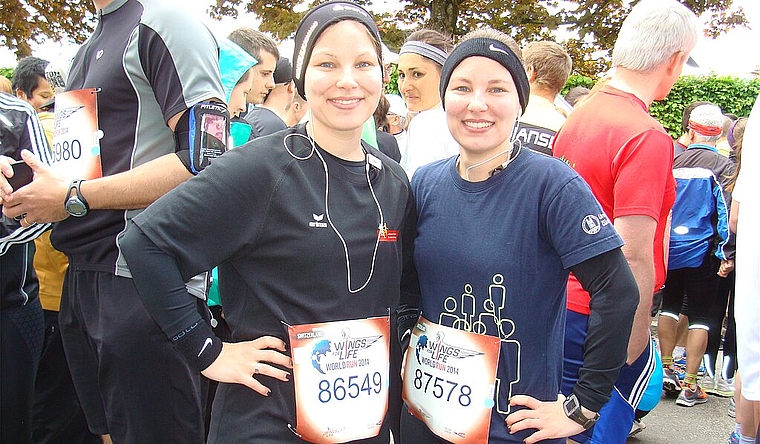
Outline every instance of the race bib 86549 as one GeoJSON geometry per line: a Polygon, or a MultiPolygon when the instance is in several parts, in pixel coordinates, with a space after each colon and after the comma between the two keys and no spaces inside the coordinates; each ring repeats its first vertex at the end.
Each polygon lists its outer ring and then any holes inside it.
{"type": "Polygon", "coordinates": [[[315,443],[340,443],[379,435],[388,406],[389,380],[389,343],[390,317],[375,318],[293,326],[288,327],[293,359],[293,376],[295,388],[297,423],[296,430],[302,439],[315,443]]]}

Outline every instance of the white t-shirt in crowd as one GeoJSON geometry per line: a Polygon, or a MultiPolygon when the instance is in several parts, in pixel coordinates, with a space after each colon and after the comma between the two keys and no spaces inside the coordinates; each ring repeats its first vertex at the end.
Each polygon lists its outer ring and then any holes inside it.
{"type": "Polygon", "coordinates": [[[760,304],[757,299],[760,294],[760,196],[757,192],[760,186],[760,96],[758,96],[749,118],[743,140],[741,160],[741,168],[732,196],[740,205],[738,216],[736,257],[735,264],[736,275],[735,288],[735,315],[737,334],[737,360],[741,369],[742,385],[742,394],[747,400],[760,401],[760,304]]]}
{"type": "Polygon", "coordinates": [[[399,146],[402,151],[401,164],[410,180],[417,168],[435,161],[448,158],[459,153],[459,145],[451,135],[447,124],[445,112],[440,105],[435,108],[421,112],[413,117],[407,129],[407,142],[405,147],[399,146]]]}

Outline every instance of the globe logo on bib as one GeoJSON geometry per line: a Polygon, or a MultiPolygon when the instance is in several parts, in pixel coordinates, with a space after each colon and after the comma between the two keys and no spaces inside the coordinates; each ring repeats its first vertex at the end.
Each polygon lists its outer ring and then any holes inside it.
{"type": "Polygon", "coordinates": [[[418,340],[415,349],[415,351],[418,363],[421,365],[422,363],[420,356],[420,352],[423,351],[427,347],[428,341],[427,335],[421,335],[418,340]]]}
{"type": "Polygon", "coordinates": [[[317,343],[314,347],[311,357],[312,364],[320,373],[325,374],[321,367],[321,362],[322,358],[326,356],[331,350],[331,345],[329,340],[322,340],[317,343]]]}

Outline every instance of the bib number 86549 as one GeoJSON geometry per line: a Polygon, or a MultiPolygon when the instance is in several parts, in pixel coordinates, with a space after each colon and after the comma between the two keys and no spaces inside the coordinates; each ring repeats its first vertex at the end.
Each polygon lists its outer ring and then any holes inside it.
{"type": "Polygon", "coordinates": [[[382,391],[382,375],[378,372],[374,372],[371,376],[371,380],[369,374],[365,374],[360,386],[359,383],[361,376],[350,376],[346,385],[346,380],[341,377],[336,378],[332,383],[328,380],[321,380],[319,383],[319,391],[318,398],[323,403],[330,402],[333,398],[339,401],[344,400],[347,396],[353,399],[358,398],[365,391],[367,395],[378,394],[382,391]]]}
{"type": "Polygon", "coordinates": [[[460,385],[456,382],[437,377],[433,379],[433,375],[427,372],[423,372],[417,368],[415,372],[415,377],[413,382],[416,389],[427,393],[429,389],[433,396],[439,399],[443,398],[447,388],[441,383],[445,383],[449,389],[445,401],[450,402],[453,394],[456,398],[461,406],[465,407],[470,406],[472,390],[470,386],[464,384],[460,385]],[[459,389],[458,394],[454,395],[458,386],[459,389]],[[433,383],[431,389],[431,380],[433,383]]]}

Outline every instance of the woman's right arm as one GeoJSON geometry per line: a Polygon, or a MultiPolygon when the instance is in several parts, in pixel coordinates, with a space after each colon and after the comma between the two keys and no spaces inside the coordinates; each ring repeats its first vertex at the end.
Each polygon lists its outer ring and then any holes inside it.
{"type": "Polygon", "coordinates": [[[268,395],[270,390],[251,376],[262,374],[284,381],[289,380],[289,373],[266,363],[276,364],[287,369],[293,367],[290,358],[284,354],[285,344],[279,339],[267,336],[251,341],[224,344],[213,332],[210,326],[197,311],[197,299],[186,291],[185,284],[176,259],[162,250],[135,224],[131,223],[121,242],[123,252],[128,262],[134,281],[144,305],[151,316],[193,369],[203,373],[208,378],[222,382],[243,384],[263,395],[268,395]]]}

